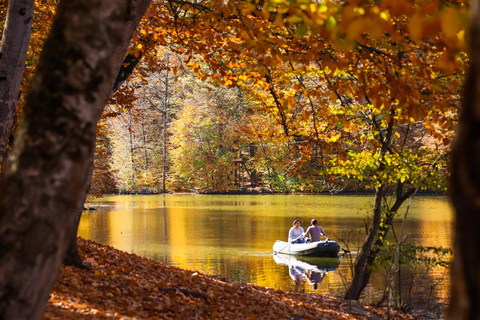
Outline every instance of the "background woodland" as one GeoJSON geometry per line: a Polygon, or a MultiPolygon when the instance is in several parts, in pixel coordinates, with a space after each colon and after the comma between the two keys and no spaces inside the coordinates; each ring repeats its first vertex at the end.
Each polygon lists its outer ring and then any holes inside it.
{"type": "Polygon", "coordinates": [[[0,144],[2,167],[0,186],[0,302],[0,318],[39,318],[66,251],[76,246],[76,229],[89,185],[95,194],[115,192],[142,193],[174,191],[228,192],[237,190],[327,192],[372,190],[375,194],[372,223],[355,264],[353,279],[345,298],[358,299],[369,280],[371,269],[401,204],[423,189],[444,191],[449,176],[452,201],[458,212],[451,311],[459,318],[476,318],[480,285],[476,270],[480,256],[464,248],[477,244],[478,208],[478,116],[477,7],[473,6],[469,29],[469,1],[304,1],[154,1],[20,0],[0,3],[3,22],[0,67],[0,144]],[[456,144],[451,144],[455,125],[459,128],[456,144]]]}

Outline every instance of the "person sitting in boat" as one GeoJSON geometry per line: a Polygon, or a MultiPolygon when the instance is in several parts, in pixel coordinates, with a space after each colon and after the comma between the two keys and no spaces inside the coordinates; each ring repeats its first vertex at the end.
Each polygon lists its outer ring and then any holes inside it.
{"type": "Polygon", "coordinates": [[[316,219],[312,219],[311,222],[311,226],[307,229],[305,233],[305,237],[308,237],[311,243],[312,242],[320,241],[320,237],[322,236],[328,239],[322,227],[317,225],[317,221],[316,219]]]}
{"type": "Polygon", "coordinates": [[[318,288],[318,284],[322,282],[327,273],[326,272],[314,271],[310,271],[310,273],[306,273],[307,282],[311,285],[312,285],[312,290],[316,290],[318,288]]]}
{"type": "Polygon", "coordinates": [[[305,269],[301,267],[293,265],[289,267],[289,274],[291,278],[294,282],[296,287],[300,287],[302,284],[303,278],[304,280],[306,275],[305,273],[305,269]]]}
{"type": "Polygon", "coordinates": [[[289,230],[289,235],[288,242],[291,243],[305,243],[304,234],[304,230],[300,225],[300,220],[296,219],[293,223],[293,227],[289,230]]]}

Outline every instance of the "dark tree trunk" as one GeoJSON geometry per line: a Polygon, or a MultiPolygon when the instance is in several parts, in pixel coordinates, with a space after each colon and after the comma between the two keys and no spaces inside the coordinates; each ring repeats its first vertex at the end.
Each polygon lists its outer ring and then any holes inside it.
{"type": "Polygon", "coordinates": [[[127,54],[124,58],[122,64],[121,64],[119,72],[115,81],[111,94],[115,93],[125,82],[128,78],[133,72],[133,71],[139,62],[141,60],[142,56],[135,57],[135,55],[131,54],[127,54]]]}
{"type": "MultiPolygon", "coordinates": [[[[80,268],[89,268],[83,262],[79,254],[78,250],[77,241],[78,225],[80,221],[84,206],[88,193],[91,184],[94,167],[94,153],[90,160],[90,165],[89,174],[87,175],[88,179],[84,188],[85,192],[83,196],[83,201],[81,205],[77,210],[77,223],[75,230],[72,234],[70,238],[68,247],[64,261],[64,264],[80,268]]],[[[119,89],[133,71],[135,66],[138,64],[139,58],[136,58],[132,55],[126,55],[121,65],[120,70],[116,78],[111,94],[115,93],[115,91],[119,89]]]]}
{"type": "Polygon", "coordinates": [[[77,238],[78,229],[84,206],[92,179],[92,175],[94,168],[94,151],[89,160],[89,167],[87,176],[87,180],[84,187],[84,191],[82,196],[81,207],[77,208],[76,215],[76,221],[75,228],[70,237],[65,257],[63,263],[66,265],[68,265],[83,269],[88,268],[86,269],[90,268],[84,264],[80,256],[78,251],[77,238]]]}
{"type": "Polygon", "coordinates": [[[8,6],[8,10],[0,48],[0,164],[7,155],[7,146],[10,140],[12,127],[15,121],[16,107],[19,95],[19,90],[25,66],[26,55],[30,38],[33,18],[34,4],[35,0],[10,0],[8,6]]]}
{"type": "Polygon", "coordinates": [[[479,270],[480,260],[480,131],[480,9],[478,1],[471,6],[471,52],[470,61],[471,65],[465,87],[463,106],[460,114],[456,137],[452,146],[451,161],[451,178],[449,188],[456,215],[454,250],[454,257],[451,282],[450,305],[448,312],[448,319],[480,319],[480,274],[479,270]]]}
{"type": "Polygon", "coordinates": [[[96,125],[113,84],[130,39],[140,18],[149,4],[149,0],[107,0],[99,1],[77,0],[65,0],[60,3],[51,33],[42,52],[36,74],[27,97],[24,120],[21,125],[8,166],[1,172],[0,189],[0,319],[41,319],[51,290],[66,252],[69,240],[75,229],[77,221],[76,211],[83,203],[83,196],[89,169],[89,161],[94,151],[96,125]]]}
{"type": "Polygon", "coordinates": [[[76,212],[76,225],[68,243],[66,254],[64,259],[63,264],[69,266],[73,266],[80,269],[90,269],[90,267],[84,264],[82,259],[79,254],[77,242],[77,236],[79,223],[82,215],[82,211],[76,212]]]}
{"type": "Polygon", "coordinates": [[[364,287],[364,283],[365,269],[368,269],[367,260],[369,256],[372,246],[377,235],[380,227],[382,208],[382,200],[385,193],[384,187],[380,187],[376,189],[374,207],[374,214],[371,228],[365,240],[360,253],[357,258],[355,262],[354,269],[354,276],[350,285],[345,295],[345,299],[351,299],[358,300],[361,293],[364,287]]]}
{"type": "MultiPolygon", "coordinates": [[[[351,299],[358,300],[361,294],[368,284],[369,282],[372,271],[372,266],[380,251],[391,228],[393,220],[401,205],[415,192],[415,188],[410,188],[407,192],[403,193],[403,184],[399,182],[397,185],[396,196],[396,200],[392,207],[388,209],[385,218],[380,220],[379,226],[377,229],[377,234],[374,235],[375,241],[366,255],[363,250],[366,249],[366,244],[362,249],[355,266],[355,274],[352,280],[352,283],[346,294],[345,299],[351,299]],[[363,269],[360,268],[363,264],[363,269]]],[[[373,224],[378,223],[377,215],[382,213],[377,213],[377,198],[378,194],[376,194],[375,201],[375,212],[373,224]]],[[[371,229],[368,237],[366,238],[369,239],[371,232],[374,228],[371,229]]]]}

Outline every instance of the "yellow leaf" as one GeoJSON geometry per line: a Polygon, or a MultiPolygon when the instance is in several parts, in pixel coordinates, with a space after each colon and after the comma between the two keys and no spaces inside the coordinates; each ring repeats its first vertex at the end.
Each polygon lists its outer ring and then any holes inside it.
{"type": "Polygon", "coordinates": [[[365,13],[365,9],[362,7],[356,7],[355,6],[354,11],[361,15],[364,15],[365,13]]]}
{"type": "Polygon", "coordinates": [[[388,22],[389,20],[390,22],[390,16],[388,12],[389,11],[384,11],[380,13],[380,18],[388,22]]]}
{"type": "Polygon", "coordinates": [[[461,49],[466,50],[467,46],[465,39],[465,30],[461,30],[457,35],[458,39],[458,47],[461,49]]]}

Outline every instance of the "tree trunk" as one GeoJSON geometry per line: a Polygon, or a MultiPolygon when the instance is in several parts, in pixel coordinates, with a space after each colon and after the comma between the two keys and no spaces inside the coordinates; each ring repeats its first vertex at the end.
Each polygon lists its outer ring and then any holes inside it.
{"type": "Polygon", "coordinates": [[[129,137],[131,168],[132,172],[131,177],[132,181],[131,188],[131,194],[135,194],[138,193],[137,190],[136,182],[135,169],[135,158],[134,160],[135,149],[133,135],[133,123],[132,110],[129,110],[129,127],[128,129],[129,133],[129,137]]]}
{"type": "Polygon", "coordinates": [[[452,269],[450,305],[447,315],[449,319],[480,319],[480,274],[477,269],[480,264],[480,238],[479,234],[480,226],[480,5],[478,0],[473,2],[471,8],[471,43],[470,70],[465,86],[463,105],[460,114],[456,137],[452,146],[451,161],[451,178],[449,188],[456,214],[456,219],[454,249],[455,253],[452,269]]]}
{"type": "Polygon", "coordinates": [[[372,266],[379,253],[381,248],[384,244],[385,240],[392,225],[393,219],[403,203],[415,192],[416,188],[411,188],[404,193],[403,192],[403,184],[398,182],[397,186],[395,203],[387,211],[386,217],[382,221],[381,216],[381,204],[384,194],[382,195],[376,192],[375,198],[374,219],[372,228],[367,236],[367,240],[363,247],[361,252],[357,258],[354,271],[355,270],[351,285],[347,291],[345,298],[350,299],[358,300],[361,294],[369,282],[372,271],[372,266]],[[373,245],[369,245],[368,252],[363,251],[367,249],[368,243],[371,236],[375,239],[373,245]],[[376,230],[376,234],[371,235],[375,228],[376,230]],[[378,208],[380,204],[380,212],[377,212],[378,208]],[[378,227],[374,226],[377,222],[378,227]]]}
{"type": "Polygon", "coordinates": [[[42,52],[36,74],[27,97],[25,113],[9,164],[2,172],[0,189],[0,319],[41,319],[45,308],[49,293],[55,281],[71,236],[75,229],[77,220],[76,211],[83,203],[83,195],[89,168],[89,160],[94,150],[96,125],[113,84],[130,39],[140,18],[149,4],[150,0],[107,0],[99,1],[77,0],[65,0],[60,3],[51,32],[42,52]]]}
{"type": "Polygon", "coordinates": [[[355,262],[354,269],[354,275],[351,283],[345,295],[345,299],[351,299],[358,300],[360,295],[363,290],[364,286],[364,281],[365,269],[367,265],[367,259],[369,256],[374,240],[378,233],[380,227],[382,208],[382,199],[385,193],[384,187],[382,186],[376,189],[374,207],[374,214],[373,218],[372,225],[362,247],[361,251],[357,258],[355,262]]]}
{"type": "Polygon", "coordinates": [[[135,55],[131,54],[127,54],[124,58],[122,63],[118,74],[113,87],[111,94],[115,93],[125,82],[129,76],[133,73],[133,71],[142,58],[142,54],[135,58],[135,55]]]}
{"type": "Polygon", "coordinates": [[[164,97],[163,110],[163,134],[162,163],[163,167],[162,168],[162,193],[166,193],[166,185],[167,163],[167,115],[169,99],[169,77],[170,59],[170,55],[167,55],[166,68],[165,93],[164,97]]]}
{"type": "Polygon", "coordinates": [[[16,111],[16,107],[19,95],[19,90],[24,70],[27,51],[31,33],[34,7],[34,0],[9,0],[8,9],[5,26],[0,47],[0,163],[2,163],[4,158],[7,154],[7,146],[10,140],[11,130],[15,120],[16,111]]]}
{"type": "MultiPolygon", "coordinates": [[[[81,208],[80,211],[77,211],[75,220],[76,222],[75,228],[71,235],[75,235],[69,237],[67,249],[65,257],[62,264],[69,266],[73,266],[80,269],[90,269],[90,267],[84,264],[82,259],[78,251],[77,238],[78,228],[79,224],[82,214],[83,210],[81,208]]],[[[82,206],[83,208],[83,203],[82,206]]]]}
{"type": "MultiPolygon", "coordinates": [[[[88,268],[88,266],[84,265],[78,251],[77,241],[78,225],[80,221],[84,206],[88,193],[92,179],[92,176],[94,168],[94,153],[90,161],[91,167],[87,176],[88,179],[84,187],[85,193],[83,196],[83,200],[82,205],[78,208],[76,217],[77,223],[75,230],[70,237],[69,243],[64,262],[65,265],[69,265],[74,266],[78,268],[88,268]]],[[[115,81],[111,94],[115,93],[116,89],[117,91],[133,71],[134,67],[138,64],[138,59],[133,59],[131,55],[126,55],[121,65],[120,70],[115,81]]]]}
{"type": "MultiPolygon", "coordinates": [[[[369,231],[363,245],[360,253],[357,257],[355,261],[352,281],[345,295],[345,299],[351,299],[358,300],[369,279],[371,272],[371,266],[376,256],[375,252],[372,260],[371,252],[374,240],[378,235],[380,229],[382,209],[382,200],[386,193],[386,187],[382,184],[376,188],[374,204],[372,226],[369,231]]],[[[379,151],[381,158],[388,153],[391,146],[394,126],[393,118],[392,116],[388,123],[384,135],[380,130],[379,140],[381,147],[379,151]]],[[[385,165],[380,159],[377,164],[377,170],[380,174],[385,169],[385,165]]],[[[372,117],[371,122],[379,129],[380,125],[375,117],[372,117]]],[[[390,115],[393,115],[395,111],[394,109],[390,109],[390,115]]],[[[397,188],[397,199],[399,194],[397,188]]],[[[399,184],[401,194],[401,183],[400,186],[399,184]]]]}
{"type": "Polygon", "coordinates": [[[78,251],[77,238],[78,229],[84,206],[91,183],[94,166],[94,160],[95,152],[93,152],[90,157],[88,166],[88,170],[87,179],[83,188],[82,201],[80,201],[80,206],[77,208],[75,221],[76,221],[74,230],[69,237],[67,250],[65,256],[63,263],[66,265],[68,265],[83,269],[88,268],[86,269],[90,268],[84,264],[80,256],[78,251]]]}

